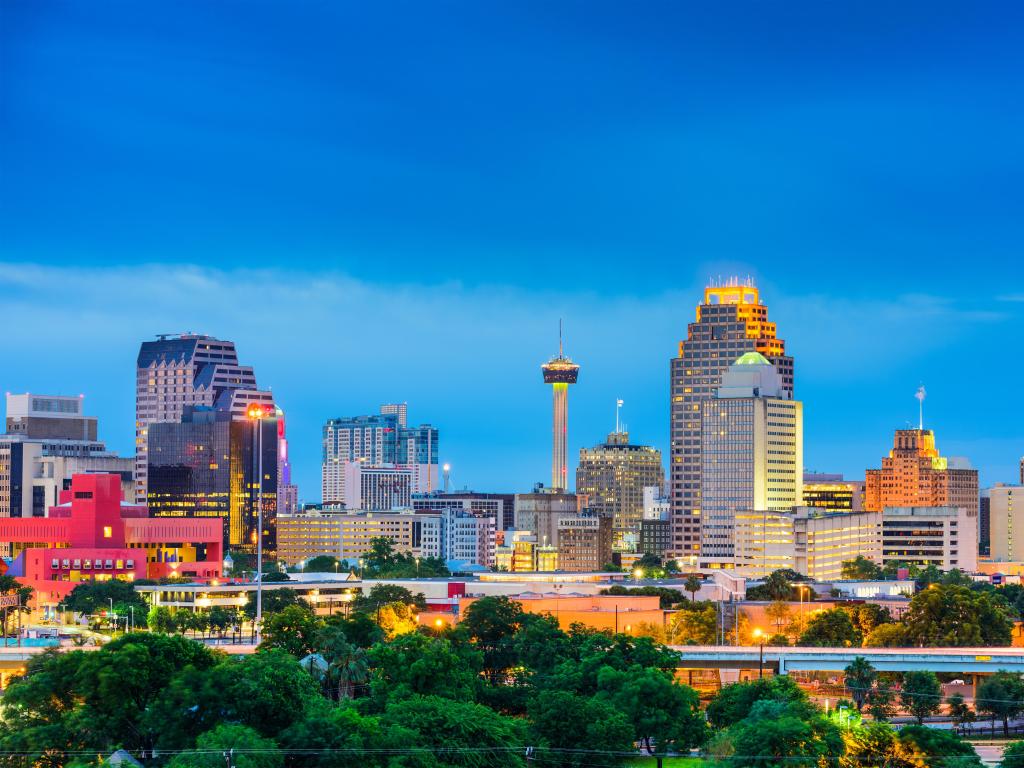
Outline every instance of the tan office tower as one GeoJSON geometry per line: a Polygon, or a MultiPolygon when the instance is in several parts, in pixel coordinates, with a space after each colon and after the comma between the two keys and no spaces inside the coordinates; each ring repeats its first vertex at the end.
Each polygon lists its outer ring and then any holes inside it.
{"type": "Polygon", "coordinates": [[[880,511],[890,507],[960,507],[976,511],[979,506],[978,471],[970,468],[964,459],[945,459],[936,449],[934,431],[921,429],[897,429],[895,433],[894,446],[887,457],[882,459],[882,468],[867,470],[866,475],[864,508],[870,511],[880,511]]]}
{"type": "Polygon", "coordinates": [[[576,495],[588,497],[586,509],[611,518],[615,547],[624,551],[638,551],[639,535],[644,506],[644,487],[660,487],[665,483],[660,451],[650,446],[630,444],[628,432],[612,432],[604,444],[581,449],[576,476],[576,495]]]}
{"type": "Polygon", "coordinates": [[[742,284],[735,278],[723,285],[711,285],[705,289],[703,303],[696,307],[696,322],[688,324],[688,338],[679,343],[678,356],[671,361],[671,418],[670,493],[672,516],[671,554],[676,557],[698,556],[701,550],[701,403],[712,398],[726,369],[744,353],[754,351],[761,353],[774,365],[790,398],[794,395],[794,359],[785,355],[785,342],[777,337],[775,324],[768,321],[768,309],[761,301],[758,290],[750,279],[742,284]]]}
{"type": "Polygon", "coordinates": [[[747,352],[726,370],[714,398],[702,403],[702,508],[702,548],[695,561],[703,567],[730,568],[734,562],[736,516],[748,512],[782,512],[800,504],[802,497],[803,435],[802,403],[792,400],[774,366],[759,352],[747,352]]]}

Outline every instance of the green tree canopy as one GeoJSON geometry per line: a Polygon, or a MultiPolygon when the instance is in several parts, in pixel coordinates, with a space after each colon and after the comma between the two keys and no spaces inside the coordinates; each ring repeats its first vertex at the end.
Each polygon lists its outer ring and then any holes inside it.
{"type": "Polygon", "coordinates": [[[598,699],[580,696],[564,691],[542,691],[531,701],[528,711],[531,741],[537,748],[536,763],[540,766],[558,766],[562,768],[613,768],[621,764],[621,754],[634,751],[634,729],[626,715],[611,705],[598,699]],[[579,750],[580,745],[586,745],[586,751],[579,750]]]}
{"type": "Polygon", "coordinates": [[[729,765],[741,768],[777,768],[780,764],[788,767],[813,768],[818,765],[834,763],[844,752],[845,746],[838,727],[815,710],[811,710],[797,702],[764,699],[755,703],[745,718],[731,726],[726,733],[732,750],[729,765]]]}
{"type": "Polygon", "coordinates": [[[376,645],[368,653],[369,664],[372,671],[371,691],[379,708],[383,710],[387,702],[418,695],[431,696],[462,701],[476,701],[477,683],[482,666],[482,653],[470,647],[453,645],[448,639],[414,633],[399,636],[389,642],[376,645]]]}
{"type": "Polygon", "coordinates": [[[479,704],[429,696],[415,696],[389,703],[380,721],[386,727],[403,729],[414,734],[417,746],[428,749],[436,762],[431,765],[459,768],[490,768],[497,765],[524,768],[525,722],[501,715],[479,704]]]}
{"type": "Polygon", "coordinates": [[[200,735],[197,740],[195,749],[184,751],[174,756],[168,764],[169,768],[224,768],[225,764],[224,752],[235,751],[231,764],[237,768],[282,768],[284,761],[283,754],[274,740],[263,737],[254,729],[241,725],[224,723],[200,735]]]}
{"type": "Polygon", "coordinates": [[[150,608],[145,600],[135,591],[133,583],[120,579],[111,579],[103,581],[88,580],[80,582],[58,605],[58,609],[85,614],[95,614],[101,611],[109,611],[112,599],[115,612],[121,615],[126,615],[132,607],[141,623],[150,608]]]}
{"type": "Polygon", "coordinates": [[[998,719],[1002,721],[1005,735],[1009,736],[1009,721],[1024,712],[1024,684],[1019,675],[1004,671],[1000,671],[984,678],[978,687],[975,703],[978,711],[990,715],[993,720],[998,719]]]}
{"type": "MultiPolygon", "coordinates": [[[[302,600],[294,589],[287,588],[262,589],[262,606],[264,618],[289,606],[296,605],[309,609],[308,603],[302,600]]],[[[255,618],[257,597],[254,590],[248,594],[247,602],[243,609],[245,616],[251,620],[255,618]]]]}
{"type": "Polygon", "coordinates": [[[868,633],[863,640],[864,647],[907,647],[908,643],[907,635],[907,631],[903,624],[895,623],[889,623],[887,624],[881,624],[868,633]]]}
{"type": "Polygon", "coordinates": [[[900,729],[897,738],[903,756],[913,761],[914,765],[925,765],[929,768],[981,768],[981,762],[972,745],[949,731],[917,725],[908,725],[900,729]]]}
{"type": "Polygon", "coordinates": [[[473,602],[466,611],[459,625],[459,630],[465,633],[483,654],[483,668],[490,682],[494,685],[517,662],[514,637],[526,616],[520,604],[505,597],[483,597],[473,602]]]}
{"type": "Polygon", "coordinates": [[[906,630],[906,639],[910,645],[925,647],[1007,646],[1011,643],[1013,626],[1008,609],[1001,597],[993,593],[975,591],[963,586],[936,583],[914,595],[902,620],[906,630]]]}
{"type": "Polygon", "coordinates": [[[872,561],[862,555],[858,555],[853,560],[847,561],[843,561],[841,574],[843,579],[858,580],[875,580],[883,578],[883,573],[882,568],[872,561]]]}
{"type": "Polygon", "coordinates": [[[906,710],[917,719],[918,724],[922,724],[926,717],[933,715],[939,711],[942,703],[941,686],[936,675],[929,671],[913,671],[904,673],[900,696],[901,702],[906,710]]]}
{"type": "Polygon", "coordinates": [[[625,715],[632,725],[637,738],[642,741],[650,754],[687,750],[703,744],[707,737],[706,725],[700,711],[698,696],[694,690],[675,681],[672,674],[656,668],[633,665],[621,671],[605,666],[598,672],[598,698],[609,703],[625,715]]]}
{"type": "Polygon", "coordinates": [[[1001,763],[1001,768],[1024,768],[1024,741],[1015,741],[1007,746],[1004,751],[1001,763]]]}
{"type": "Polygon", "coordinates": [[[375,584],[367,595],[359,594],[351,604],[352,611],[368,614],[373,614],[383,606],[395,604],[413,605],[419,611],[426,610],[426,603],[424,595],[420,592],[415,594],[403,586],[392,584],[375,584]]]}
{"type": "Polygon", "coordinates": [[[268,615],[264,622],[260,649],[279,648],[299,659],[317,650],[316,639],[325,623],[308,609],[297,604],[292,604],[268,615]]]}
{"type": "Polygon", "coordinates": [[[841,648],[861,645],[862,636],[860,631],[853,623],[848,612],[840,608],[835,608],[815,614],[808,622],[805,629],[800,636],[798,644],[804,646],[841,648]]]}
{"type": "Polygon", "coordinates": [[[791,569],[781,569],[773,572],[766,577],[763,583],[747,589],[746,596],[748,600],[765,600],[769,601],[780,600],[799,600],[799,590],[793,586],[794,582],[804,581],[804,577],[791,569]]]}
{"type": "Polygon", "coordinates": [[[747,717],[756,702],[766,700],[800,704],[810,708],[806,693],[788,676],[773,676],[751,681],[735,683],[724,686],[706,707],[707,719],[712,726],[719,729],[727,728],[747,717]]]}

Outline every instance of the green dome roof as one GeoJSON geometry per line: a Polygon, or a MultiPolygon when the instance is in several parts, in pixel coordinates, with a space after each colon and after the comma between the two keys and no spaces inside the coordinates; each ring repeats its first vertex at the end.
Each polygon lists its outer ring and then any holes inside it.
{"type": "Polygon", "coordinates": [[[735,361],[734,365],[773,365],[770,361],[760,353],[755,351],[744,353],[735,361]]]}

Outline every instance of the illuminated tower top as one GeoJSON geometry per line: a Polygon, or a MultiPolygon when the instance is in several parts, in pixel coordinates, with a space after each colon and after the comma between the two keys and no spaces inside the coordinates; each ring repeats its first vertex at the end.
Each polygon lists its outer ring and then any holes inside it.
{"type": "Polygon", "coordinates": [[[576,384],[580,366],[564,355],[561,328],[560,322],[559,335],[559,354],[541,366],[545,384],[576,384]]]}

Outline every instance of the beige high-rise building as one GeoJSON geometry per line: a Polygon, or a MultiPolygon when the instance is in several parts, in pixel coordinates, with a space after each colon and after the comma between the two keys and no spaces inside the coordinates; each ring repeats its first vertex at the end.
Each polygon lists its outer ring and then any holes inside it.
{"type": "Polygon", "coordinates": [[[576,493],[587,498],[586,508],[590,511],[611,517],[615,547],[627,551],[637,551],[640,526],[643,516],[645,487],[663,487],[664,471],[659,450],[649,446],[630,444],[628,431],[610,433],[605,443],[581,450],[576,476],[576,493]]]}
{"type": "Polygon", "coordinates": [[[979,506],[978,471],[970,468],[964,459],[944,459],[936,448],[934,431],[921,429],[896,429],[893,448],[883,460],[881,469],[867,469],[866,476],[864,509],[879,512],[888,507],[961,507],[976,511],[979,506]]]}
{"type": "Polygon", "coordinates": [[[772,363],[758,352],[747,352],[735,361],[724,375],[714,398],[701,403],[702,428],[701,469],[702,497],[702,548],[697,560],[708,567],[732,567],[734,553],[734,527],[737,514],[788,510],[801,503],[803,463],[802,403],[794,400],[772,363]]]}
{"type": "Polygon", "coordinates": [[[993,561],[1008,562],[1024,562],[1024,486],[998,484],[984,491],[988,502],[988,524],[990,536],[990,557],[993,561]]]}
{"type": "Polygon", "coordinates": [[[689,324],[686,339],[679,343],[678,354],[671,362],[671,416],[670,493],[672,508],[672,555],[678,557],[697,555],[701,551],[703,509],[701,497],[702,443],[701,404],[712,398],[729,366],[744,353],[754,351],[761,353],[775,366],[788,397],[792,400],[794,393],[794,360],[785,354],[785,342],[777,336],[775,323],[768,321],[768,308],[761,302],[759,291],[750,279],[744,283],[735,278],[722,285],[713,285],[705,288],[703,301],[696,309],[696,321],[689,324]]]}

